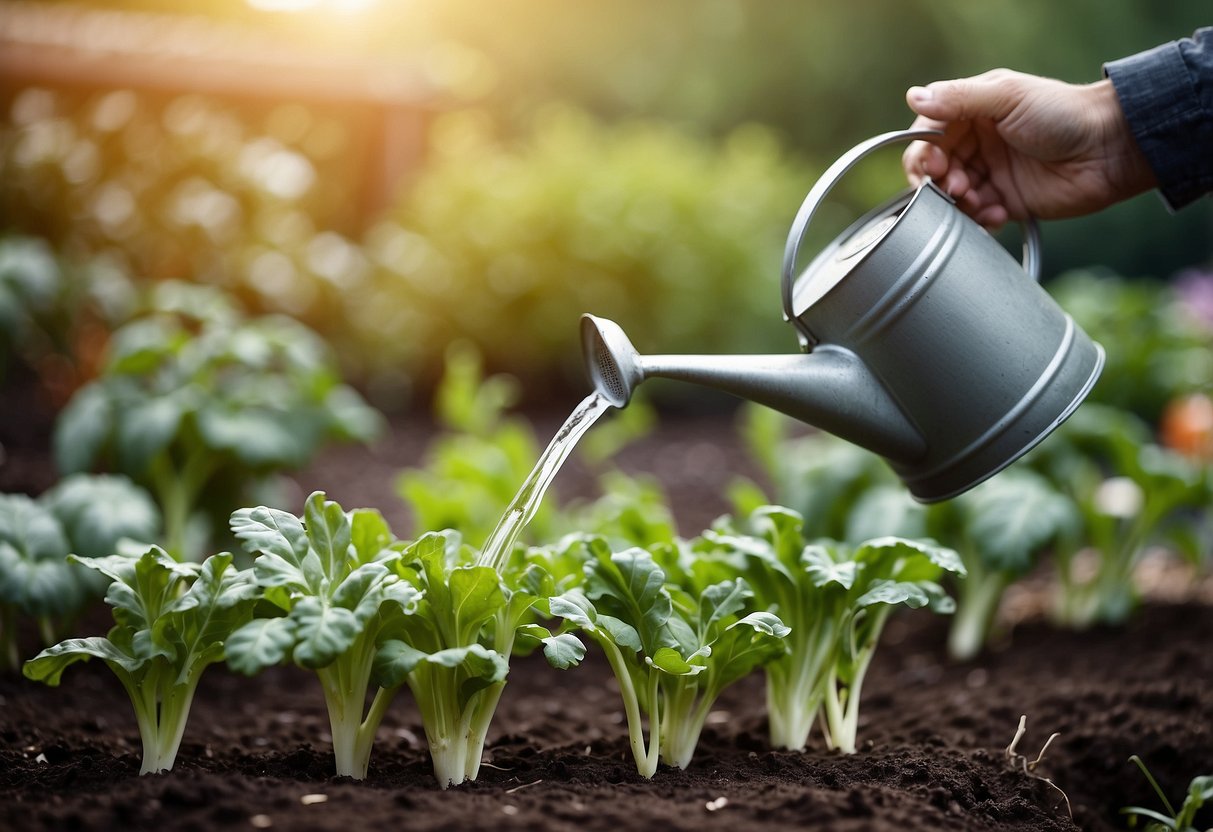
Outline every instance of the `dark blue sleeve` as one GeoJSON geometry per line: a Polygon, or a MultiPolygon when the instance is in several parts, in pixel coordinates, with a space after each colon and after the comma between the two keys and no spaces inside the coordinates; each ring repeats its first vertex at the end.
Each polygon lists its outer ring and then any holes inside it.
{"type": "Polygon", "coordinates": [[[1189,39],[1183,39],[1104,65],[1104,72],[1112,81],[1133,134],[1157,178],[1161,194],[1172,209],[1180,208],[1213,191],[1213,27],[1200,29],[1189,39]]]}

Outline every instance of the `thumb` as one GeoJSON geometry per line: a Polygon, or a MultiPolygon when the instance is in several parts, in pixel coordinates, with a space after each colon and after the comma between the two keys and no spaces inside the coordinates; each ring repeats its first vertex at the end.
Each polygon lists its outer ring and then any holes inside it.
{"type": "Polygon", "coordinates": [[[971,120],[981,118],[1000,120],[1007,117],[1022,100],[1024,93],[1022,86],[1015,78],[1016,74],[1005,70],[994,71],[970,78],[935,82],[923,87],[912,87],[907,91],[906,99],[911,109],[922,116],[943,121],[971,120]]]}

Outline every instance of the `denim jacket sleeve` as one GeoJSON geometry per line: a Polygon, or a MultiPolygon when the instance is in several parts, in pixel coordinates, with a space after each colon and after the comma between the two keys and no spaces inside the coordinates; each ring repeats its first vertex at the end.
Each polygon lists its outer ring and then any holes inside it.
{"type": "Polygon", "coordinates": [[[1104,72],[1112,81],[1133,134],[1158,180],[1160,192],[1170,208],[1178,209],[1213,191],[1213,27],[1198,29],[1192,37],[1172,42],[1105,65],[1104,72]]]}

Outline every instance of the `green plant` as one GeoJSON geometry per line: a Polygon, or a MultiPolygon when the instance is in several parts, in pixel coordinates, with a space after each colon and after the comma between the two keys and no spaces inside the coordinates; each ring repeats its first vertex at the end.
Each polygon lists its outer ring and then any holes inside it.
{"type": "Polygon", "coordinates": [[[1146,832],[1200,832],[1195,825],[1197,813],[1206,804],[1213,805],[1213,776],[1197,776],[1191,782],[1183,803],[1177,813],[1157,782],[1139,756],[1134,755],[1129,758],[1141,771],[1160,800],[1168,814],[1141,807],[1127,807],[1121,809],[1121,813],[1129,816],[1129,826],[1136,826],[1138,818],[1147,818],[1146,832]]]}
{"type": "Polygon", "coordinates": [[[237,510],[231,517],[232,532],[255,557],[252,567],[255,583],[270,609],[234,632],[227,643],[227,662],[233,669],[249,675],[287,660],[317,672],[329,715],[337,775],[365,779],[376,731],[396,691],[379,689],[368,709],[366,705],[376,654],[383,641],[417,610],[422,593],[394,572],[391,565],[400,557],[399,546],[379,512],[362,508],[348,513],[318,491],[309,497],[302,517],[264,506],[237,510]]]}
{"type": "MultiPolygon", "coordinates": [[[[530,471],[541,450],[530,423],[522,417],[507,417],[506,410],[517,401],[519,387],[516,378],[502,374],[484,377],[480,355],[467,342],[454,344],[446,353],[445,371],[435,394],[436,421],[447,430],[427,448],[424,465],[402,471],[397,480],[397,490],[411,511],[414,530],[458,529],[465,539],[483,542],[489,537],[502,513],[530,471]]],[[[531,536],[543,537],[551,532],[554,509],[541,503],[529,526],[531,536]]]]}
{"type": "Polygon", "coordinates": [[[769,506],[754,511],[741,529],[725,517],[695,548],[702,558],[727,560],[753,587],[759,607],[777,612],[791,630],[786,642],[786,654],[766,666],[768,714],[772,743],[781,748],[804,749],[814,722],[820,716],[826,747],[855,753],[862,685],[887,617],[895,606],[926,607],[938,613],[951,613],[955,605],[936,581],[945,573],[963,577],[965,569],[956,552],[929,541],[882,536],[853,546],[826,540],[809,541],[802,534],[803,521],[799,514],[783,507],[769,506]]]}
{"type": "Polygon", "coordinates": [[[1137,605],[1137,596],[1132,573],[1141,553],[1151,544],[1163,544],[1194,559],[1202,555],[1199,536],[1204,510],[1213,496],[1213,488],[1208,467],[1151,443],[1148,428],[1129,412],[1088,403],[1049,439],[1027,456],[1022,464],[1042,474],[1078,507],[1079,521],[1054,547],[1060,587],[1055,613],[1061,622],[1079,629],[1097,623],[1121,624],[1137,605]]]}
{"type": "Polygon", "coordinates": [[[89,579],[89,575],[69,564],[68,556],[100,557],[114,553],[124,539],[148,544],[159,535],[159,515],[149,496],[123,477],[78,475],[67,478],[36,500],[23,495],[0,495],[0,668],[15,670],[20,662],[19,639],[21,618],[34,619],[43,645],[51,645],[67,634],[86,604],[103,593],[105,585],[89,579]]]}
{"type": "Polygon", "coordinates": [[[948,652],[953,659],[966,660],[976,656],[987,641],[1005,588],[1033,566],[1037,556],[1052,549],[1061,541],[1075,539],[1080,520],[1077,506],[1043,477],[1027,468],[1017,467],[1008,470],[954,500],[930,506],[928,510],[928,530],[935,539],[946,541],[956,549],[966,570],[965,578],[957,583],[957,604],[948,635],[948,652]]]}
{"type": "Polygon", "coordinates": [[[501,572],[476,564],[477,551],[461,544],[458,535],[450,532],[427,534],[404,551],[394,568],[425,595],[415,614],[403,621],[398,636],[383,643],[375,662],[375,677],[388,690],[407,683],[420,709],[435,775],[442,789],[477,777],[486,737],[508,677],[510,656],[518,646],[542,644],[548,662],[559,669],[577,664],[585,654],[582,644],[570,634],[553,634],[535,622],[537,610],[546,611],[547,600],[558,588],[550,559],[537,549],[524,559],[509,558],[501,572]]]}
{"type": "Polygon", "coordinates": [[[57,421],[54,439],[56,459],[62,471],[69,473],[110,466],[149,488],[163,511],[168,552],[181,559],[202,548],[188,536],[207,496],[221,502],[210,509],[225,515],[247,498],[249,488],[279,470],[304,465],[326,440],[369,440],[378,430],[381,418],[350,388],[340,383],[328,349],[311,331],[288,319],[274,316],[245,321],[225,296],[202,287],[168,284],[158,286],[154,312],[125,326],[114,334],[103,375],[77,393],[57,421]]]}
{"type": "Polygon", "coordinates": [[[1177,396],[1213,386],[1213,331],[1185,308],[1172,285],[1157,281],[1128,279],[1090,271],[1076,271],[1065,274],[1049,284],[1049,291],[1084,330],[1106,349],[1106,363],[1100,381],[1091,391],[1089,401],[1127,410],[1151,424],[1157,424],[1166,404],[1177,396]]]}
{"type": "Polygon", "coordinates": [[[731,487],[735,514],[746,517],[760,507],[774,503],[791,508],[802,516],[805,527],[821,537],[854,543],[879,536],[890,535],[914,538],[926,535],[926,508],[914,501],[880,456],[822,431],[792,436],[793,420],[769,408],[747,403],[741,410],[739,430],[751,457],[759,464],[770,487],[770,494],[755,483],[740,478],[731,487]]]}
{"type": "Polygon", "coordinates": [[[782,340],[768,327],[783,236],[809,181],[806,170],[785,152],[774,134],[756,125],[740,126],[719,142],[662,123],[635,121],[608,124],[566,106],[552,106],[537,115],[520,136],[494,136],[478,112],[449,114],[434,124],[431,161],[391,213],[368,235],[367,250],[377,269],[371,302],[387,309],[407,308],[417,336],[406,343],[382,330],[365,333],[387,358],[433,366],[441,354],[437,349],[453,335],[474,342],[501,367],[528,381],[579,370],[580,362],[569,348],[579,314],[588,310],[619,319],[629,331],[662,333],[661,350],[694,351],[711,342],[723,351],[746,352],[790,344],[790,332],[782,340]]]}
{"type": "MultiPolygon", "coordinates": [[[[502,373],[485,377],[480,355],[468,342],[458,342],[447,351],[444,373],[435,395],[435,419],[446,431],[428,447],[423,465],[402,471],[395,486],[411,512],[414,530],[457,528],[464,540],[486,542],[521,484],[526,480],[542,449],[533,426],[527,418],[507,413],[519,393],[518,379],[502,373]]],[[[663,494],[655,484],[628,477],[604,464],[619,449],[648,431],[654,412],[642,402],[637,402],[595,427],[576,448],[579,455],[599,475],[600,499],[560,507],[552,500],[541,502],[524,532],[528,541],[550,540],[574,531],[593,531],[625,538],[630,544],[642,544],[659,537],[671,540],[673,523],[663,494]]]]}
{"type": "Polygon", "coordinates": [[[200,564],[180,564],[164,551],[154,546],[137,559],[120,555],[98,558],[72,558],[78,563],[111,579],[105,601],[112,606],[115,624],[106,637],[68,639],[45,650],[25,664],[24,676],[57,687],[67,666],[92,658],[102,659],[121,681],[133,704],[143,745],[142,775],[172,769],[183,736],[196,687],[205,668],[223,659],[225,640],[251,616],[257,593],[251,573],[234,569],[230,553],[216,554],[200,564]]]}
{"type": "Polygon", "coordinates": [[[620,685],[628,727],[630,745],[639,774],[647,778],[654,775],[659,760],[682,769],[689,765],[710,709],[723,689],[783,653],[783,639],[789,632],[777,616],[754,607],[753,594],[744,580],[736,578],[715,582],[689,580],[682,586],[671,584],[651,552],[637,547],[614,553],[603,538],[577,538],[568,544],[585,553],[585,585],[550,599],[549,611],[585,633],[603,650],[620,685]],[[647,743],[642,720],[647,717],[649,727],[647,743]]]}

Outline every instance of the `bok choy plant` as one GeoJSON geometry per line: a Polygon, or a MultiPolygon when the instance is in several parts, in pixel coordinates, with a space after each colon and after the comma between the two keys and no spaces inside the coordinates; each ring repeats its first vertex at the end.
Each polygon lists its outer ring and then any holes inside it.
{"type": "Polygon", "coordinates": [[[1076,628],[1124,622],[1138,602],[1132,569],[1150,544],[1164,545],[1195,560],[1202,556],[1201,524],[1213,495],[1213,477],[1208,467],[1150,442],[1148,428],[1128,412],[1096,404],[1082,407],[1056,434],[1026,457],[1023,463],[1042,474],[1078,507],[1078,520],[1073,534],[1066,535],[1055,548],[1060,590],[1055,615],[1061,623],[1076,628]]]}
{"type": "Polygon", "coordinates": [[[78,475],[69,477],[36,499],[21,495],[0,495],[0,669],[16,670],[21,662],[18,640],[21,619],[35,621],[42,645],[47,647],[67,635],[85,605],[105,592],[105,582],[68,562],[68,554],[97,557],[114,554],[123,539],[148,544],[159,536],[159,515],[150,497],[123,477],[78,475]]]}
{"type": "Polygon", "coordinates": [[[191,542],[190,530],[208,530],[203,513],[207,499],[222,495],[223,505],[209,507],[222,518],[245,501],[248,490],[278,471],[304,465],[327,440],[368,440],[377,432],[381,417],[339,379],[332,356],[314,333],[284,316],[245,319],[224,296],[206,287],[167,283],[157,287],[152,312],[114,332],[101,376],[78,391],[58,418],[54,436],[56,461],[64,474],[105,468],[123,473],[150,490],[163,512],[167,550],[181,560],[205,548],[191,542]]]}
{"type": "Polygon", "coordinates": [[[613,553],[603,538],[571,538],[568,544],[585,552],[585,584],[549,600],[550,612],[587,635],[603,650],[621,688],[631,748],[638,772],[647,779],[654,775],[659,761],[684,769],[690,764],[705,722],[714,702],[726,687],[783,654],[788,629],[776,615],[754,608],[754,595],[740,577],[711,583],[708,576],[685,586],[672,585],[651,552],[636,547],[613,553]],[[647,741],[644,730],[644,718],[648,721],[647,741]]]}
{"type": "Polygon", "coordinates": [[[24,675],[57,687],[65,669],[73,663],[99,657],[121,681],[133,704],[143,746],[142,775],[172,769],[185,730],[193,697],[204,669],[223,659],[225,643],[231,634],[251,617],[258,592],[251,573],[234,569],[230,553],[213,555],[200,564],[180,563],[155,546],[138,558],[116,555],[97,558],[72,558],[78,563],[111,579],[105,601],[112,606],[115,624],[106,637],[72,638],[44,650],[24,665],[24,675]]]}
{"type": "Polygon", "coordinates": [[[949,629],[948,652],[953,659],[966,660],[975,657],[986,643],[1005,589],[1032,567],[1038,555],[1076,537],[1080,523],[1079,511],[1071,499],[1056,490],[1046,479],[1026,468],[1014,467],[952,501],[930,506],[927,525],[934,538],[953,543],[968,573],[957,585],[957,607],[949,629]]]}
{"type": "Polygon", "coordinates": [[[754,589],[759,607],[776,612],[791,629],[784,654],[766,666],[768,713],[772,743],[780,748],[804,749],[814,721],[820,718],[827,747],[849,753],[856,751],[858,716],[862,685],[889,613],[898,605],[950,614],[955,604],[936,582],[945,572],[963,577],[965,569],[956,552],[928,541],[889,537],[875,538],[853,546],[826,540],[811,542],[803,538],[801,515],[783,507],[769,506],[756,509],[741,530],[725,517],[695,546],[699,556],[733,563],[754,589]]]}
{"type": "Polygon", "coordinates": [[[376,732],[396,689],[377,690],[369,709],[366,705],[376,654],[382,642],[419,608],[421,593],[391,568],[401,555],[383,517],[375,510],[361,509],[349,513],[317,491],[307,499],[303,517],[263,506],[237,510],[231,517],[232,532],[255,557],[251,570],[260,593],[276,615],[258,616],[233,633],[227,644],[227,664],[247,675],[288,660],[318,673],[329,715],[337,775],[365,779],[376,732]]]}
{"type": "Polygon", "coordinates": [[[570,634],[553,634],[536,622],[536,608],[542,610],[558,585],[546,557],[536,550],[525,560],[510,558],[501,573],[490,567],[476,565],[477,551],[461,544],[457,533],[428,533],[405,549],[394,565],[398,573],[424,596],[415,613],[402,622],[396,637],[384,642],[374,665],[378,683],[388,689],[407,684],[419,707],[436,778],[443,789],[477,777],[487,734],[507,680],[510,658],[517,642],[541,644],[549,664],[562,669],[578,664],[585,654],[583,644],[570,634]]]}

